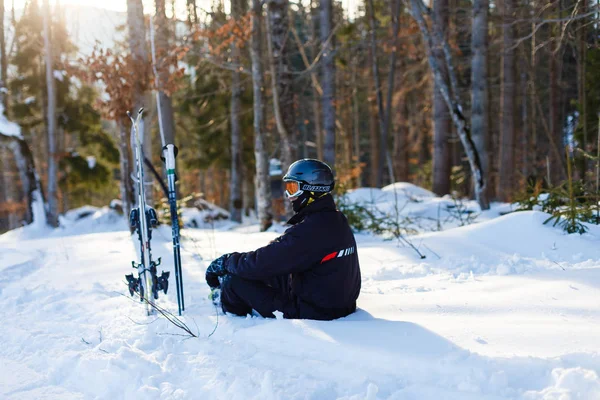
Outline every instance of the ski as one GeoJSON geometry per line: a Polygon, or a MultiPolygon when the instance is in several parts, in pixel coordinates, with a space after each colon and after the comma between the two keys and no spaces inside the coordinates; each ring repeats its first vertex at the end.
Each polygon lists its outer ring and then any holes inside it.
{"type": "Polygon", "coordinates": [[[158,293],[162,290],[166,295],[168,288],[168,280],[170,273],[163,271],[160,278],[157,273],[157,267],[162,263],[160,258],[156,261],[152,260],[151,244],[152,228],[157,226],[158,222],[156,211],[146,204],[144,185],[143,153],[142,149],[143,137],[139,129],[139,124],[144,110],[140,108],[135,120],[129,111],[127,114],[132,123],[132,134],[134,138],[134,152],[136,169],[137,197],[137,208],[132,208],[129,218],[130,225],[137,232],[140,245],[140,263],[132,262],[132,268],[137,269],[138,277],[134,278],[133,274],[126,275],[130,294],[138,293],[141,301],[146,303],[146,309],[148,316],[155,312],[152,306],[154,300],[158,299],[158,293]]]}

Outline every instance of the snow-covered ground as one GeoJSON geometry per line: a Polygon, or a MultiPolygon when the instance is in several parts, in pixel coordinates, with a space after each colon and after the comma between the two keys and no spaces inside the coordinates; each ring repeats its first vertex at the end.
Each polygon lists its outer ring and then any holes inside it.
{"type": "MultiPolygon", "coordinates": [[[[189,339],[163,318],[146,317],[143,305],[130,299],[124,280],[137,250],[124,221],[109,210],[86,209],[67,214],[62,222],[65,227],[54,231],[28,227],[0,235],[0,398],[14,399],[362,399],[544,399],[549,400],[600,399],[600,228],[593,226],[584,236],[572,235],[542,224],[547,216],[538,212],[521,212],[498,217],[499,205],[493,211],[480,216],[480,223],[415,236],[410,239],[427,257],[421,260],[411,248],[365,234],[356,235],[364,283],[356,314],[333,322],[274,320],[217,315],[203,278],[209,260],[225,252],[256,249],[276,237],[276,232],[259,233],[256,225],[207,229],[185,229],[182,251],[186,309],[183,319],[200,337],[189,339]]],[[[165,270],[172,269],[170,231],[166,226],[154,231],[154,256],[162,256],[165,270]]],[[[404,212],[427,215],[447,201],[419,192],[417,202],[411,202],[404,212]]],[[[177,305],[174,289],[159,304],[176,313],[177,305]]]]}

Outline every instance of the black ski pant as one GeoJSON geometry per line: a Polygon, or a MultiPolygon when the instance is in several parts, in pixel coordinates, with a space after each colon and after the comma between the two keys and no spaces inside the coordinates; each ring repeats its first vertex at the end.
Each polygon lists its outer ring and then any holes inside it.
{"type": "Polygon", "coordinates": [[[323,309],[312,305],[299,299],[291,290],[290,280],[289,276],[276,277],[266,281],[247,280],[234,275],[226,275],[221,282],[221,302],[223,311],[242,316],[250,315],[254,309],[264,318],[274,318],[273,311],[279,311],[283,313],[284,318],[291,319],[331,320],[347,316],[356,310],[356,304],[341,309],[335,308],[323,309]]]}
{"type": "Polygon", "coordinates": [[[221,281],[221,302],[223,311],[235,314],[241,316],[251,314],[253,309],[266,318],[274,318],[273,312],[278,311],[282,312],[286,318],[295,318],[297,313],[295,311],[294,301],[290,293],[289,276],[284,276],[273,278],[267,281],[259,281],[247,280],[234,275],[228,275],[221,281]]]}

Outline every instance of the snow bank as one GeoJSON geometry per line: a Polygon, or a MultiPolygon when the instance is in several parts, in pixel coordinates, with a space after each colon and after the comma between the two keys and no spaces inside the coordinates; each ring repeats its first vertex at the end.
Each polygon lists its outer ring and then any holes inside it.
{"type": "Polygon", "coordinates": [[[476,201],[454,198],[450,196],[436,197],[432,192],[409,183],[399,182],[380,189],[376,188],[362,188],[351,190],[339,200],[349,207],[356,205],[366,208],[377,218],[396,221],[409,230],[419,232],[436,231],[448,229],[480,221],[496,218],[510,206],[500,203],[494,203],[489,211],[482,212],[476,201]]]}

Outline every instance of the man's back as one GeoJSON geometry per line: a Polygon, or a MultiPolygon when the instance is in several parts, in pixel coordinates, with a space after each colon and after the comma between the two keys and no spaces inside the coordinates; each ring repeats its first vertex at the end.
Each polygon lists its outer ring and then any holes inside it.
{"type": "Polygon", "coordinates": [[[331,195],[326,195],[313,202],[290,220],[293,225],[281,236],[268,245],[253,252],[243,253],[235,253],[228,259],[226,267],[229,272],[241,278],[269,283],[276,281],[285,281],[289,277],[288,297],[277,300],[286,318],[329,319],[339,318],[354,312],[361,285],[361,279],[355,239],[344,215],[335,209],[335,204],[331,195]]]}
{"type": "Polygon", "coordinates": [[[299,230],[298,240],[305,240],[313,248],[310,267],[303,271],[292,274],[292,292],[298,299],[298,311],[300,318],[323,319],[333,319],[345,316],[355,311],[361,284],[360,270],[355,238],[344,215],[335,209],[335,205],[331,196],[326,196],[306,208],[306,214],[301,221],[293,227],[299,230]]]}

